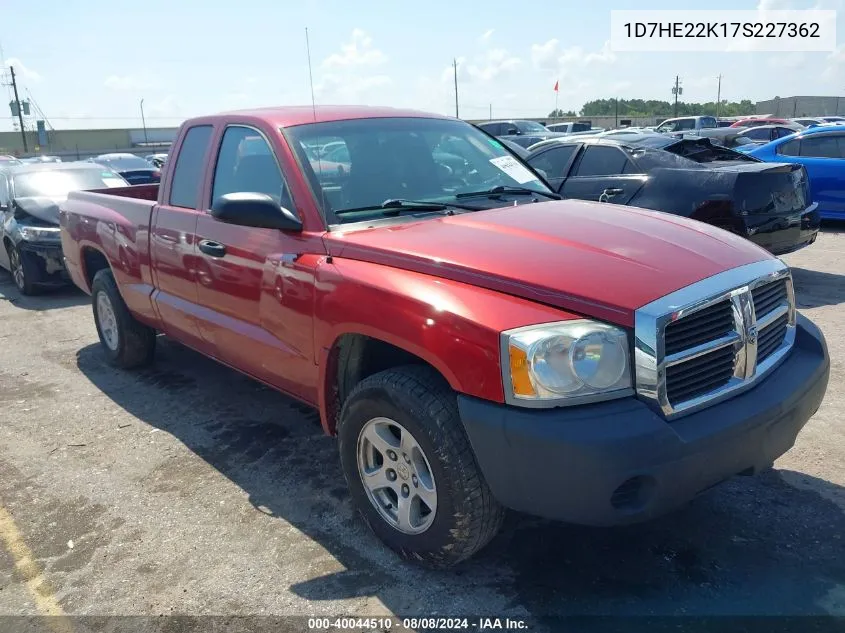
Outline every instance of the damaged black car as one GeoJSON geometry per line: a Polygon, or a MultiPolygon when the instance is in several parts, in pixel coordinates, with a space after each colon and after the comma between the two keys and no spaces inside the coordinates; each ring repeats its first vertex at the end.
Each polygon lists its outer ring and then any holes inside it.
{"type": "Polygon", "coordinates": [[[777,256],[806,247],[815,241],[820,227],[820,214],[811,197],[806,169],[800,165],[787,163],[764,163],[738,152],[717,145],[709,138],[680,138],[648,132],[633,132],[610,137],[574,138],[544,141],[529,148],[528,165],[543,173],[553,190],[566,198],[587,200],[632,206],[684,216],[710,224],[747,238],[777,256]]]}
{"type": "Polygon", "coordinates": [[[9,271],[20,293],[28,295],[35,294],[41,289],[66,283],[67,279],[61,246],[58,204],[65,200],[69,191],[100,189],[129,186],[128,182],[110,168],[86,162],[65,163],[26,164],[0,167],[0,237],[2,244],[0,251],[0,267],[9,271]]]}

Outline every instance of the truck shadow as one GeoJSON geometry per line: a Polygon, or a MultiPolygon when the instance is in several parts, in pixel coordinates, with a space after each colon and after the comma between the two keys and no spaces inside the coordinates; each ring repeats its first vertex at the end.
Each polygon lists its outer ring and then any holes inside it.
{"type": "Polygon", "coordinates": [[[798,267],[790,267],[792,272],[795,287],[796,303],[799,310],[803,308],[811,308],[828,305],[837,305],[845,302],[845,275],[838,274],[798,267]]]}
{"type": "Polygon", "coordinates": [[[119,372],[107,366],[97,344],[78,351],[77,368],[100,390],[140,421],[169,433],[247,493],[256,511],[284,520],[325,549],[344,569],[320,572],[317,563],[295,567],[297,573],[310,568],[313,577],[297,581],[287,589],[299,596],[314,601],[374,596],[395,614],[412,615],[525,615],[541,620],[552,615],[805,614],[845,613],[845,559],[841,556],[845,537],[845,492],[837,485],[799,473],[769,472],[755,478],[738,478],[703,495],[682,511],[647,524],[615,529],[592,529],[569,526],[511,514],[501,535],[476,558],[449,572],[428,571],[401,562],[369,533],[351,507],[337,458],[335,441],[323,435],[316,412],[162,337],[155,366],[136,372],[119,372]]]}
{"type": "Polygon", "coordinates": [[[80,290],[71,284],[59,287],[45,289],[42,294],[31,296],[21,295],[8,272],[0,268],[0,299],[9,301],[19,308],[36,311],[41,311],[57,309],[82,305],[90,303],[90,298],[80,290]]]}

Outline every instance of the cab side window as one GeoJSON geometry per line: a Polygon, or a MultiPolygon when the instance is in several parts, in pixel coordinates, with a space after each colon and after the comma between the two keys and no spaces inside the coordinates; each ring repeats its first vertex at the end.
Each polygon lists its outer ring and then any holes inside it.
{"type": "Polygon", "coordinates": [[[169,203],[174,206],[192,209],[196,209],[206,161],[206,155],[211,138],[212,126],[208,125],[194,126],[188,130],[177,155],[171,188],[169,203]]]}
{"type": "Polygon", "coordinates": [[[293,202],[278,163],[267,140],[255,129],[242,126],[229,126],[225,131],[219,151],[215,169],[212,194],[212,203],[223,195],[231,193],[262,193],[270,196],[283,207],[295,212],[293,202]]]}

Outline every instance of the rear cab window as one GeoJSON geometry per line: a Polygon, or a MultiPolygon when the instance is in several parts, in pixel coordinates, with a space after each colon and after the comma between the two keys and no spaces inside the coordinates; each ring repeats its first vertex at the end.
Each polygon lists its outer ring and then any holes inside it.
{"type": "Polygon", "coordinates": [[[209,125],[199,125],[190,128],[187,132],[178,153],[174,167],[170,191],[169,204],[173,206],[192,209],[197,209],[205,164],[213,128],[209,125]]]}

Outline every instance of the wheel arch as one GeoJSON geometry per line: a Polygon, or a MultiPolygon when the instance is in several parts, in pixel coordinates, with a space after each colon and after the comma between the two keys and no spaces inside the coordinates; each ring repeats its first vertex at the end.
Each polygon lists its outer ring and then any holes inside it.
{"type": "Polygon", "coordinates": [[[444,363],[425,350],[413,349],[409,346],[368,333],[350,331],[337,335],[331,345],[323,350],[320,366],[320,410],[322,426],[327,434],[335,435],[339,413],[344,402],[356,384],[375,373],[396,367],[410,365],[419,365],[428,367],[438,374],[452,389],[460,390],[460,384],[457,378],[444,363]]]}

